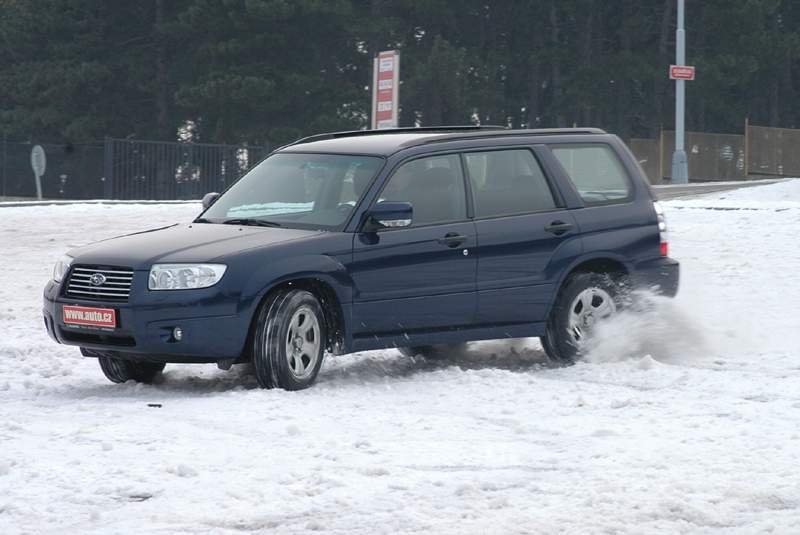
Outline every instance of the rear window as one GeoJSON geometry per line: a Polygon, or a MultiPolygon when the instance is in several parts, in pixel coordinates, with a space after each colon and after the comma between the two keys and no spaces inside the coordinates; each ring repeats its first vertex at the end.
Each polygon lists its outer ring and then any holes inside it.
{"type": "Polygon", "coordinates": [[[566,171],[580,195],[587,204],[599,204],[613,202],[621,202],[627,200],[631,194],[630,184],[626,172],[614,151],[606,145],[596,144],[589,145],[555,145],[550,147],[553,153],[566,171]]]}

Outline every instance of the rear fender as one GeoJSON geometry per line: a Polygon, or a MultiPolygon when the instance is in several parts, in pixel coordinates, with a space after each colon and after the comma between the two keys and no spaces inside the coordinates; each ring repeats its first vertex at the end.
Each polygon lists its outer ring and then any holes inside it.
{"type": "Polygon", "coordinates": [[[560,273],[557,278],[557,284],[556,284],[548,306],[547,315],[548,317],[560,290],[568,278],[580,265],[597,260],[612,260],[623,265],[629,274],[633,271],[630,261],[623,256],[610,251],[595,251],[588,254],[582,254],[573,258],[560,273]]]}

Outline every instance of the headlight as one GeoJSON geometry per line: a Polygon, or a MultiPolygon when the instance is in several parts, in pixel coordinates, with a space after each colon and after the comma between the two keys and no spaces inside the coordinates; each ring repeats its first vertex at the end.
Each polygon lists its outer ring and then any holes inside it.
{"type": "Polygon", "coordinates": [[[226,270],[226,266],[221,264],[155,264],[150,270],[148,286],[149,290],[168,290],[195,289],[211,287],[220,281],[226,270]]]}
{"type": "Polygon", "coordinates": [[[70,266],[73,261],[72,257],[65,255],[57,261],[54,267],[53,272],[53,280],[58,283],[62,281],[64,276],[67,272],[70,266]]]}

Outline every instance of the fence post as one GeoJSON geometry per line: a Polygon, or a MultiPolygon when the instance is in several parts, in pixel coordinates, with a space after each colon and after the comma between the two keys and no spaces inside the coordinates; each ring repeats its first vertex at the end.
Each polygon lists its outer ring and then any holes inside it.
{"type": "Polygon", "coordinates": [[[749,159],[750,161],[749,152],[750,149],[749,144],[749,116],[745,116],[744,135],[744,177],[746,180],[749,176],[749,159]]]}
{"type": "Polygon", "coordinates": [[[113,195],[113,183],[114,179],[113,174],[113,154],[114,150],[113,143],[113,139],[109,137],[104,137],[104,198],[111,199],[113,195]]]}
{"type": "Polygon", "coordinates": [[[658,168],[659,176],[659,181],[663,184],[665,176],[663,164],[664,158],[664,135],[663,124],[661,124],[659,132],[659,170],[658,168]]]}
{"type": "Polygon", "coordinates": [[[7,163],[7,134],[3,133],[2,152],[2,196],[5,197],[6,195],[6,185],[7,163]]]}

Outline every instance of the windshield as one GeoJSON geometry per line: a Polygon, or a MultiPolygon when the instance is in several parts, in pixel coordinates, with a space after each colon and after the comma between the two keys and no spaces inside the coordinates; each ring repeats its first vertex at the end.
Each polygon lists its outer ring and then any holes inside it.
{"type": "Polygon", "coordinates": [[[210,207],[203,215],[203,219],[213,223],[258,221],[267,221],[277,226],[332,229],[341,226],[349,216],[360,198],[383,163],[382,158],[350,155],[310,154],[276,154],[269,157],[246,174],[210,207]]]}

